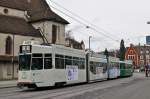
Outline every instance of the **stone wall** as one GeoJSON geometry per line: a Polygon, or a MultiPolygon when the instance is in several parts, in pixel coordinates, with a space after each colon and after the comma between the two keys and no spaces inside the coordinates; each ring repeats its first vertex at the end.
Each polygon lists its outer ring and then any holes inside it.
{"type": "MultiPolygon", "coordinates": [[[[0,33],[0,38],[1,36],[0,41],[0,55],[6,55],[5,52],[6,43],[6,39],[9,35],[12,39],[13,40],[14,38],[14,55],[17,56],[19,51],[19,47],[23,42],[24,41],[33,39],[42,43],[43,42],[41,38],[34,37],[28,36],[15,35],[13,36],[12,34],[8,34],[0,33]]],[[[13,54],[12,52],[11,56],[13,54]]]]}
{"type": "Polygon", "coordinates": [[[0,62],[0,71],[1,69],[0,76],[0,80],[6,80],[13,79],[17,79],[18,75],[18,63],[14,63],[14,64],[13,66],[12,62],[0,62]]]}
{"type": "Polygon", "coordinates": [[[58,23],[50,21],[46,21],[44,22],[38,22],[33,24],[33,26],[37,29],[40,27],[42,31],[45,35],[48,40],[49,43],[52,43],[52,25],[56,25],[58,27],[57,30],[57,39],[56,44],[60,44],[64,45],[65,43],[65,25],[58,23]]]}
{"type": "MultiPolygon", "coordinates": [[[[11,55],[6,55],[5,53],[6,45],[5,47],[6,43],[6,39],[9,35],[12,39],[13,40],[14,38],[14,56],[18,56],[19,51],[19,47],[23,42],[24,41],[33,39],[42,43],[43,42],[41,38],[34,37],[28,36],[15,35],[13,36],[12,34],[8,34],[0,33],[0,38],[1,36],[0,41],[0,56],[7,56],[5,57],[9,56],[11,57],[13,56],[13,52],[12,53],[11,55]]],[[[4,60],[6,61],[0,60],[0,80],[6,80],[10,79],[14,78],[13,79],[18,77],[18,66],[19,68],[17,60],[15,60],[14,66],[11,59],[8,60],[4,60]],[[13,69],[14,67],[14,71],[13,69]]],[[[12,52],[13,50],[12,48],[12,52]]]]}

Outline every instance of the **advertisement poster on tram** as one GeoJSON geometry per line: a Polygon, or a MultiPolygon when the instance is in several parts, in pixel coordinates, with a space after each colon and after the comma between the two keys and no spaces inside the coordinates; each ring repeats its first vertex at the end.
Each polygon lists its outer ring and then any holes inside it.
{"type": "Polygon", "coordinates": [[[78,66],[74,66],[68,65],[66,67],[66,72],[67,80],[70,81],[78,80],[78,66]]]}
{"type": "Polygon", "coordinates": [[[96,67],[96,74],[102,74],[103,72],[103,67],[96,67]]]}

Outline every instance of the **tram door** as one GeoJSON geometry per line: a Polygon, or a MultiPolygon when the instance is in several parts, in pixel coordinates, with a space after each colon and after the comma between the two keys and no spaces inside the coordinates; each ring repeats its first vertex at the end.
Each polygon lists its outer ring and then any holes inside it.
{"type": "Polygon", "coordinates": [[[43,78],[44,76],[42,70],[43,72],[43,54],[39,53],[34,53],[36,54],[32,54],[32,62],[31,66],[32,74],[33,77],[32,77],[35,82],[40,82],[44,80],[43,78]]]}

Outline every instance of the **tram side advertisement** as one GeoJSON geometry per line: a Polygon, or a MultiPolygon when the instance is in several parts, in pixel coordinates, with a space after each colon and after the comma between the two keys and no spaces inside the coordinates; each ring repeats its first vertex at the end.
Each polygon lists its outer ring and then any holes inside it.
{"type": "Polygon", "coordinates": [[[66,65],[66,75],[67,81],[73,81],[78,80],[78,74],[79,76],[78,71],[78,66],[72,65],[66,65]]]}

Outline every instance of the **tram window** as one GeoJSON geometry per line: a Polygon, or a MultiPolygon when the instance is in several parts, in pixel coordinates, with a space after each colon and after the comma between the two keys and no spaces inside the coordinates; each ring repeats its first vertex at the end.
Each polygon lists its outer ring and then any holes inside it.
{"type": "Polygon", "coordinates": [[[79,69],[85,69],[85,59],[83,58],[80,59],[80,64],[79,69]]]}
{"type": "Polygon", "coordinates": [[[64,56],[62,55],[55,55],[56,59],[55,57],[55,68],[58,69],[64,69],[65,68],[64,63],[64,56]]]}
{"type": "Polygon", "coordinates": [[[52,67],[52,58],[44,58],[44,69],[51,69],[52,67]]]}
{"type": "Polygon", "coordinates": [[[103,73],[106,73],[107,69],[107,63],[102,63],[103,69],[103,73]]]}
{"type": "Polygon", "coordinates": [[[125,67],[125,69],[128,69],[128,64],[126,64],[125,67]]]}
{"type": "Polygon", "coordinates": [[[30,70],[30,65],[31,59],[31,55],[19,55],[19,70],[30,70]]]}
{"type": "Polygon", "coordinates": [[[43,69],[43,58],[32,58],[32,65],[31,69],[34,70],[39,70],[43,69]]]}
{"type": "Polygon", "coordinates": [[[72,65],[72,57],[70,56],[65,56],[65,66],[68,65],[72,65]]]}
{"type": "Polygon", "coordinates": [[[95,67],[100,67],[100,63],[99,62],[95,62],[95,67]]]}
{"type": "Polygon", "coordinates": [[[92,73],[94,69],[93,68],[93,62],[90,62],[90,70],[92,73]]]}
{"type": "Polygon", "coordinates": [[[72,57],[70,56],[65,56],[65,59],[72,59],[72,57]]]}
{"type": "Polygon", "coordinates": [[[37,54],[39,53],[35,54],[32,54],[32,57],[42,57],[42,54],[37,54]]]}
{"type": "Polygon", "coordinates": [[[52,57],[52,55],[50,54],[45,54],[44,57],[52,57]]]}
{"type": "Polygon", "coordinates": [[[125,63],[121,63],[120,66],[121,69],[125,69],[125,63]]]}
{"type": "Polygon", "coordinates": [[[77,57],[73,57],[74,60],[79,60],[79,58],[77,57]]]}
{"type": "Polygon", "coordinates": [[[73,60],[73,65],[78,66],[79,66],[79,60],[73,60]]]}
{"type": "Polygon", "coordinates": [[[91,60],[90,65],[90,71],[94,74],[96,74],[96,69],[95,62],[92,62],[91,60]]]}
{"type": "Polygon", "coordinates": [[[129,65],[129,69],[132,69],[132,65],[130,63],[129,65]]]}
{"type": "Polygon", "coordinates": [[[77,57],[73,57],[73,65],[78,66],[79,66],[79,58],[77,57]]]}
{"type": "Polygon", "coordinates": [[[64,58],[64,56],[62,55],[57,55],[54,57],[60,58],[64,58]]]}
{"type": "Polygon", "coordinates": [[[72,65],[72,60],[70,59],[65,59],[65,66],[68,65],[72,65]]]}

